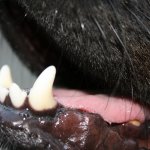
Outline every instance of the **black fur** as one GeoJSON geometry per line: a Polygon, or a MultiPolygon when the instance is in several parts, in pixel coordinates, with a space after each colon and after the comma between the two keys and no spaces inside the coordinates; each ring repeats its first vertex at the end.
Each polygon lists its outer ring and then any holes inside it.
{"type": "Polygon", "coordinates": [[[11,0],[0,0],[0,19],[3,30],[13,46],[16,47],[17,53],[24,54],[20,56],[26,61],[29,61],[29,65],[32,70],[39,72],[44,68],[50,64],[56,65],[58,72],[58,77],[55,82],[62,82],[69,86],[92,90],[98,93],[107,93],[111,95],[117,95],[125,97],[130,97],[142,104],[146,105],[150,105],[150,0],[65,0],[16,0],[12,2],[11,0]],[[31,36],[26,35],[34,35],[34,38],[31,36]],[[17,18],[13,17],[17,14],[17,18]],[[22,39],[26,39],[23,42],[22,39]]]}
{"type": "MultiPolygon", "coordinates": [[[[131,0],[125,1],[117,0],[90,0],[86,1],[76,0],[78,1],[70,0],[61,1],[57,0],[53,1],[45,0],[41,1],[35,0],[30,1],[26,0],[19,0],[18,2],[21,7],[25,10],[23,18],[30,18],[34,21],[44,30],[50,44],[53,40],[53,46],[55,47],[57,55],[61,57],[57,61],[61,64],[60,59],[67,61],[69,65],[68,70],[73,67],[77,77],[78,72],[83,75],[79,76],[85,80],[79,85],[94,89],[102,88],[103,89],[109,89],[110,94],[114,94],[132,97],[146,103],[150,103],[149,96],[150,98],[150,89],[149,85],[150,79],[150,70],[149,72],[150,64],[150,33],[149,26],[150,28],[149,11],[150,5],[148,0],[140,1],[131,0]]],[[[43,57],[50,53],[50,49],[45,53],[41,51],[41,57],[43,57]]],[[[47,57],[44,63],[49,65],[49,57],[47,57]]],[[[71,80],[72,84],[74,83],[73,78],[71,80]]],[[[59,68],[63,67],[59,64],[59,68]]],[[[97,91],[101,93],[101,90],[97,91]]]]}

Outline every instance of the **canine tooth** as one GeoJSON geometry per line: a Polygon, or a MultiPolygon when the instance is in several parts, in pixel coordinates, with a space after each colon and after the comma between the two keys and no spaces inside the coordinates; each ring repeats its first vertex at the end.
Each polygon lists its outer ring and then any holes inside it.
{"type": "Polygon", "coordinates": [[[138,127],[139,126],[141,125],[140,121],[136,120],[133,120],[129,122],[131,124],[138,127]]]}
{"type": "Polygon", "coordinates": [[[27,93],[25,91],[21,90],[19,86],[17,84],[13,83],[10,88],[10,90],[9,95],[12,103],[14,107],[18,108],[22,106],[24,103],[27,96],[27,93]]]}
{"type": "Polygon", "coordinates": [[[9,88],[11,86],[12,82],[11,72],[9,66],[7,65],[5,65],[1,68],[0,73],[0,86],[7,88],[9,88]]]}
{"type": "Polygon", "coordinates": [[[4,103],[5,100],[7,95],[8,95],[9,92],[8,89],[1,87],[0,88],[0,102],[3,103],[4,103]]]}
{"type": "Polygon", "coordinates": [[[51,67],[46,68],[39,76],[35,82],[33,86],[30,91],[29,96],[29,103],[32,108],[37,111],[48,110],[48,109],[52,109],[56,107],[57,103],[54,99],[52,93],[52,88],[55,77],[56,72],[56,68],[53,66],[49,66],[51,67]]]}

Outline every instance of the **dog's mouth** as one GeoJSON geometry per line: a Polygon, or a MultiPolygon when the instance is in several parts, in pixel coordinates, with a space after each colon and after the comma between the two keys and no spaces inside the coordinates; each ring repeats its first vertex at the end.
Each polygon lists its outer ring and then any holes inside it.
{"type": "Polygon", "coordinates": [[[30,91],[21,90],[19,86],[12,81],[10,70],[7,66],[3,66],[0,73],[0,85],[1,83],[0,91],[0,117],[1,135],[18,148],[23,147],[24,149],[37,147],[40,149],[86,149],[90,150],[97,149],[113,149],[117,150],[122,149],[140,150],[149,148],[149,118],[150,110],[147,108],[125,98],[114,97],[100,94],[90,95],[89,93],[77,90],[61,89],[52,89],[54,79],[56,70],[53,66],[46,68],[37,79],[30,91]]]}
{"type": "MultiPolygon", "coordinates": [[[[54,149],[97,150],[95,149],[102,150],[121,150],[119,149],[135,150],[150,149],[149,136],[149,120],[150,108],[137,103],[131,98],[123,97],[117,97],[106,94],[92,94],[86,91],[73,89],[56,88],[52,88],[52,86],[55,74],[55,69],[52,67],[48,68],[48,73],[42,77],[42,81],[38,78],[32,89],[28,91],[21,90],[18,85],[12,84],[12,80],[9,74],[9,69],[5,66],[1,71],[3,76],[0,82],[2,82],[0,89],[0,132],[2,139],[0,139],[2,144],[6,142],[19,149],[31,149],[35,148],[42,149],[54,149]]],[[[25,55],[25,62],[31,62],[31,69],[36,70],[41,70],[43,66],[46,66],[52,63],[56,65],[59,71],[59,63],[54,61],[59,59],[57,54],[52,54],[57,52],[56,42],[48,44],[42,36],[41,28],[35,27],[34,23],[22,16],[25,16],[24,12],[20,11],[19,6],[10,1],[5,9],[6,13],[2,19],[9,19],[13,22],[9,24],[4,21],[4,29],[10,40],[16,42],[17,48],[22,49],[25,55]],[[52,45],[51,56],[48,56],[50,47],[47,51],[46,43],[48,46],[52,45]],[[13,39],[17,37],[21,37],[15,41],[13,39]],[[24,20],[18,23],[19,18],[24,20]],[[44,60],[38,55],[43,55],[44,60]],[[8,35],[8,27],[10,32],[8,35]]],[[[75,84],[76,80],[74,77],[74,82],[75,84]]],[[[63,75],[64,71],[60,74],[63,75]]]]}

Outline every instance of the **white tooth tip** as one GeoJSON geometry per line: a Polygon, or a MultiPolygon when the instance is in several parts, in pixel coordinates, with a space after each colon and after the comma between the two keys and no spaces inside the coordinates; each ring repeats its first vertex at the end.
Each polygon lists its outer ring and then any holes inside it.
{"type": "Polygon", "coordinates": [[[8,95],[9,92],[8,89],[1,87],[0,88],[0,102],[3,103],[4,103],[5,100],[7,95],[8,95]]]}
{"type": "Polygon", "coordinates": [[[9,91],[9,95],[12,103],[14,107],[18,108],[22,106],[24,103],[26,99],[27,95],[27,93],[25,91],[21,90],[19,86],[17,84],[13,83],[10,88],[9,91]]]}
{"type": "Polygon", "coordinates": [[[5,65],[1,68],[0,73],[0,86],[2,87],[9,88],[11,86],[12,82],[11,72],[9,66],[7,65],[5,65]]]}
{"type": "Polygon", "coordinates": [[[29,96],[29,103],[32,108],[37,111],[40,111],[52,109],[56,107],[57,103],[54,99],[52,93],[52,88],[55,77],[56,72],[56,68],[53,66],[49,66],[51,67],[46,68],[39,76],[35,82],[33,86],[30,91],[29,96]]]}

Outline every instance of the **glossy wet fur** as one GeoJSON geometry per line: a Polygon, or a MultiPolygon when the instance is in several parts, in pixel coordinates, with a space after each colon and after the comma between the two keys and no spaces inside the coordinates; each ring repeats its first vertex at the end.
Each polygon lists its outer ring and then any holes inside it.
{"type": "MultiPolygon", "coordinates": [[[[21,19],[27,20],[30,28],[22,32],[28,31],[29,33],[24,35],[34,35],[34,40],[37,36],[37,41],[42,43],[37,46],[36,42],[32,40],[32,36],[29,38],[31,43],[34,43],[33,47],[23,42],[19,46],[20,40],[16,35],[14,42],[10,37],[14,35],[9,35],[8,28],[11,31],[18,31],[15,25],[9,28],[9,26],[3,26],[4,31],[12,44],[20,54],[24,53],[29,55],[20,57],[25,57],[24,60],[29,60],[33,70],[40,71],[49,64],[55,64],[58,70],[58,75],[59,79],[56,78],[56,82],[63,81],[63,83],[67,83],[72,86],[85,89],[96,90],[98,94],[102,92],[117,95],[131,97],[137,101],[145,105],[150,105],[150,85],[149,87],[150,79],[150,11],[150,1],[146,0],[142,1],[138,0],[129,0],[125,1],[117,0],[56,0],[18,0],[18,4],[13,5],[13,3],[6,0],[7,1],[0,1],[2,10],[10,9],[15,13],[14,8],[20,10],[20,6],[22,14],[17,17],[17,19],[12,17],[11,19],[7,18],[9,22],[14,24],[13,20],[22,23],[21,19]],[[42,37],[44,37],[44,43],[40,38],[41,34],[38,30],[42,31],[42,37]],[[33,56],[34,55],[36,63],[32,62],[33,56]],[[44,44],[44,52],[42,48],[44,44]],[[29,48],[28,53],[26,47],[29,48]]],[[[1,21],[3,25],[6,18],[7,13],[3,14],[1,10],[1,21]]],[[[20,33],[14,32],[17,35],[23,35],[20,33]]]]}

